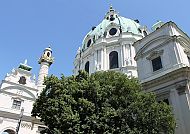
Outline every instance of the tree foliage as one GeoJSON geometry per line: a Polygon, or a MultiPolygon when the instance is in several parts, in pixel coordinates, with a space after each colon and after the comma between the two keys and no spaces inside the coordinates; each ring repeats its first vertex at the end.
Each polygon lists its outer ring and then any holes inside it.
{"type": "Polygon", "coordinates": [[[46,77],[45,83],[46,87],[34,104],[32,115],[40,117],[41,119],[53,134],[152,134],[165,133],[170,134],[174,133],[175,125],[175,121],[170,107],[166,104],[164,102],[158,103],[153,93],[145,93],[141,91],[141,87],[137,79],[133,78],[130,79],[124,74],[108,71],[110,72],[99,72],[89,76],[86,72],[81,72],[76,76],[66,77],[62,76],[60,79],[54,76],[46,77]]]}

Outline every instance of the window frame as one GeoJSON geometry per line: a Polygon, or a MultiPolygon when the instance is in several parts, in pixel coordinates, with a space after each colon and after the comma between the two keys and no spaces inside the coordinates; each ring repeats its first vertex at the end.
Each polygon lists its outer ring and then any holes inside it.
{"type": "Polygon", "coordinates": [[[88,74],[90,71],[90,62],[88,60],[85,64],[84,69],[88,74]],[[87,64],[88,66],[88,70],[86,70],[87,64]]]}
{"type": "Polygon", "coordinates": [[[150,65],[150,69],[152,69],[152,72],[156,72],[161,70],[164,68],[164,64],[163,60],[164,62],[163,57],[164,50],[163,49],[161,50],[152,51],[146,58],[148,60],[149,60],[150,65]],[[161,61],[162,68],[158,69],[159,70],[154,70],[153,67],[152,60],[156,59],[156,58],[160,57],[161,61]]]}
{"type": "Polygon", "coordinates": [[[108,25],[105,30],[104,35],[105,38],[110,38],[119,36],[121,32],[120,27],[120,25],[116,24],[114,21],[108,25]],[[117,30],[116,34],[114,35],[110,35],[109,32],[112,28],[116,28],[117,30]]]}
{"type": "MultiPolygon", "coordinates": [[[[119,68],[119,55],[118,51],[113,50],[113,52],[112,50],[109,54],[109,69],[115,69],[119,68]],[[116,53],[117,55],[116,54],[117,58],[117,66],[115,68],[113,65],[111,67],[111,63],[112,64],[110,59],[111,59],[111,55],[112,53],[116,53]]],[[[112,61],[114,59],[114,55],[113,54],[112,61]]]]}
{"type": "Polygon", "coordinates": [[[152,71],[155,72],[162,69],[163,68],[162,59],[161,56],[158,56],[152,59],[151,60],[152,71]],[[155,64],[153,63],[153,60],[155,60],[159,58],[159,65],[154,66],[155,64]],[[159,66],[159,68],[157,66],[159,66]],[[157,67],[157,68],[156,68],[157,67]]]}
{"type": "Polygon", "coordinates": [[[47,57],[50,57],[51,53],[50,55],[50,52],[47,52],[47,57]]]}
{"type": "Polygon", "coordinates": [[[144,37],[148,36],[148,34],[146,30],[143,30],[143,33],[144,37]]]}
{"type": "Polygon", "coordinates": [[[26,77],[24,76],[22,76],[20,77],[18,83],[19,81],[19,84],[25,85],[26,83],[26,77]]]}
{"type": "Polygon", "coordinates": [[[22,101],[23,100],[17,99],[13,99],[12,103],[12,107],[10,108],[14,109],[19,110],[21,109],[22,101]],[[18,102],[20,102],[19,106],[18,103],[18,102]],[[15,102],[16,102],[16,103],[15,104],[15,102]]]}
{"type": "Polygon", "coordinates": [[[86,48],[89,48],[90,47],[92,43],[92,39],[91,38],[87,40],[86,44],[86,48]]]}
{"type": "Polygon", "coordinates": [[[158,103],[161,102],[163,102],[167,104],[168,105],[172,105],[172,103],[170,95],[170,91],[166,91],[168,92],[162,92],[158,94],[156,94],[156,99],[158,103]],[[167,103],[166,101],[167,99],[167,103]]]}
{"type": "Polygon", "coordinates": [[[115,27],[111,27],[113,28],[110,28],[108,32],[110,36],[115,36],[117,34],[118,30],[119,29],[115,27]],[[117,30],[115,31],[114,31],[115,33],[114,34],[110,34],[110,32],[113,32],[113,31],[110,30],[117,30]]]}

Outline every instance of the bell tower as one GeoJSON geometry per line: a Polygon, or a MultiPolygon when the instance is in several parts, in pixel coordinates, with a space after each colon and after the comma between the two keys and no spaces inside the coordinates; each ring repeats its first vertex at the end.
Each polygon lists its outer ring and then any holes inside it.
{"type": "Polygon", "coordinates": [[[45,86],[44,84],[43,86],[44,79],[48,74],[48,70],[51,64],[53,63],[54,59],[52,56],[52,50],[49,46],[48,48],[45,48],[44,52],[40,58],[38,62],[40,64],[40,68],[38,76],[37,86],[38,90],[38,93],[42,93],[41,92],[45,86]]]}

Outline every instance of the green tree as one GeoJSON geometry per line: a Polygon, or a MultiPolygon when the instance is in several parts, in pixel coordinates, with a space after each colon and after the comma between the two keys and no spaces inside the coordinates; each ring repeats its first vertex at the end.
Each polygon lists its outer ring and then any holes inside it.
{"type": "Polygon", "coordinates": [[[99,72],[89,76],[86,72],[81,72],[76,76],[66,77],[62,76],[60,79],[54,76],[46,77],[45,83],[46,87],[34,104],[32,115],[40,117],[41,119],[53,134],[156,134],[161,133],[174,134],[175,122],[170,106],[169,106],[163,102],[157,103],[154,93],[145,93],[141,91],[141,87],[137,79],[133,78],[130,79],[124,74],[108,71],[110,72],[99,72]]]}

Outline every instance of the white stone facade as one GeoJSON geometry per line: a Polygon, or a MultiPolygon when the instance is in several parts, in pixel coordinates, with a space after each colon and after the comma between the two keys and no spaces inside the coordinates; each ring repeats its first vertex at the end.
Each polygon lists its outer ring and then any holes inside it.
{"type": "Polygon", "coordinates": [[[144,37],[143,31],[147,32],[146,28],[141,26],[136,22],[130,19],[125,18],[121,16],[111,7],[109,11],[106,15],[104,19],[97,27],[93,27],[91,31],[88,33],[84,39],[82,46],[83,47],[78,50],[74,63],[75,67],[73,71],[75,75],[77,74],[79,70],[85,70],[87,69],[90,74],[95,72],[98,71],[104,71],[109,70],[120,71],[126,74],[130,77],[133,76],[137,77],[137,67],[136,63],[134,59],[135,55],[135,50],[132,44],[136,41],[144,37]],[[117,62],[119,62],[112,67],[110,59],[111,60],[110,56],[111,52],[116,52],[117,54],[117,62]],[[89,66],[85,68],[85,67],[88,62],[89,66]]]}
{"type": "Polygon", "coordinates": [[[80,69],[84,69],[85,67],[86,62],[90,61],[89,73],[93,73],[97,71],[104,71],[109,70],[109,54],[114,51],[116,51],[118,54],[118,66],[120,67],[112,69],[113,70],[117,71],[121,71],[130,75],[136,76],[137,78],[137,74],[136,70],[137,68],[135,60],[134,62],[135,51],[133,46],[132,45],[132,41],[130,40],[136,40],[140,38],[138,35],[135,39],[135,37],[131,37],[131,35],[123,34],[121,38],[120,36],[114,38],[102,39],[101,42],[98,42],[97,40],[97,44],[96,44],[87,50],[86,50],[82,53],[77,54],[76,60],[75,61],[75,65],[74,74],[77,74],[80,69]],[[103,44],[101,45],[99,44],[103,42],[103,44]],[[79,65],[80,63],[80,67],[79,69],[79,65]]]}
{"type": "Polygon", "coordinates": [[[190,62],[189,58],[190,46],[190,39],[182,30],[178,28],[176,24],[172,22],[169,22],[164,24],[157,29],[146,37],[138,41],[133,44],[136,50],[136,54],[135,59],[137,62],[138,74],[138,78],[141,80],[144,90],[148,92],[155,92],[157,96],[158,100],[167,100],[170,105],[172,106],[173,112],[176,118],[176,124],[177,122],[176,130],[175,134],[190,134],[190,128],[189,126],[190,122],[190,90],[189,85],[190,87],[189,81],[190,75],[190,62]],[[155,62],[155,59],[159,59],[155,62]],[[157,62],[157,65],[155,64],[157,62]]]}
{"type": "Polygon", "coordinates": [[[16,132],[16,128],[18,124],[18,121],[20,117],[21,109],[23,108],[24,110],[21,123],[20,124],[19,134],[36,134],[40,133],[40,130],[44,127],[43,123],[40,122],[40,120],[33,117],[31,117],[31,113],[33,106],[33,104],[44,86],[43,83],[44,77],[48,75],[48,70],[53,61],[52,55],[52,52],[50,48],[46,48],[42,56],[39,61],[40,67],[38,81],[36,81],[35,76],[32,76],[31,69],[33,68],[27,65],[27,61],[26,60],[24,64],[21,63],[19,67],[15,69],[12,70],[11,73],[7,74],[5,78],[2,82],[0,86],[0,133],[5,134],[15,134],[16,132]]]}
{"type": "Polygon", "coordinates": [[[99,71],[113,70],[122,72],[130,76],[138,77],[141,82],[143,87],[146,92],[155,92],[157,96],[158,101],[164,101],[171,106],[177,122],[176,127],[176,134],[190,134],[190,83],[190,38],[182,30],[178,28],[176,24],[172,22],[162,23],[164,22],[159,21],[152,26],[152,32],[148,33],[146,26],[140,26],[138,21],[129,21],[124,19],[118,15],[116,11],[110,8],[110,11],[106,15],[104,19],[97,27],[93,27],[91,31],[85,36],[82,46],[78,51],[74,63],[74,74],[77,74],[79,70],[86,70],[90,74],[99,71]],[[118,61],[118,65],[113,68],[110,67],[110,53],[115,51],[119,54],[115,57],[118,61]],[[110,35],[111,28],[116,28],[117,30],[114,35],[110,35]],[[116,20],[125,20],[121,23],[117,23],[116,20]],[[112,17],[115,17],[115,21],[109,19],[112,17]],[[136,27],[133,25],[134,23],[136,27]]]}

